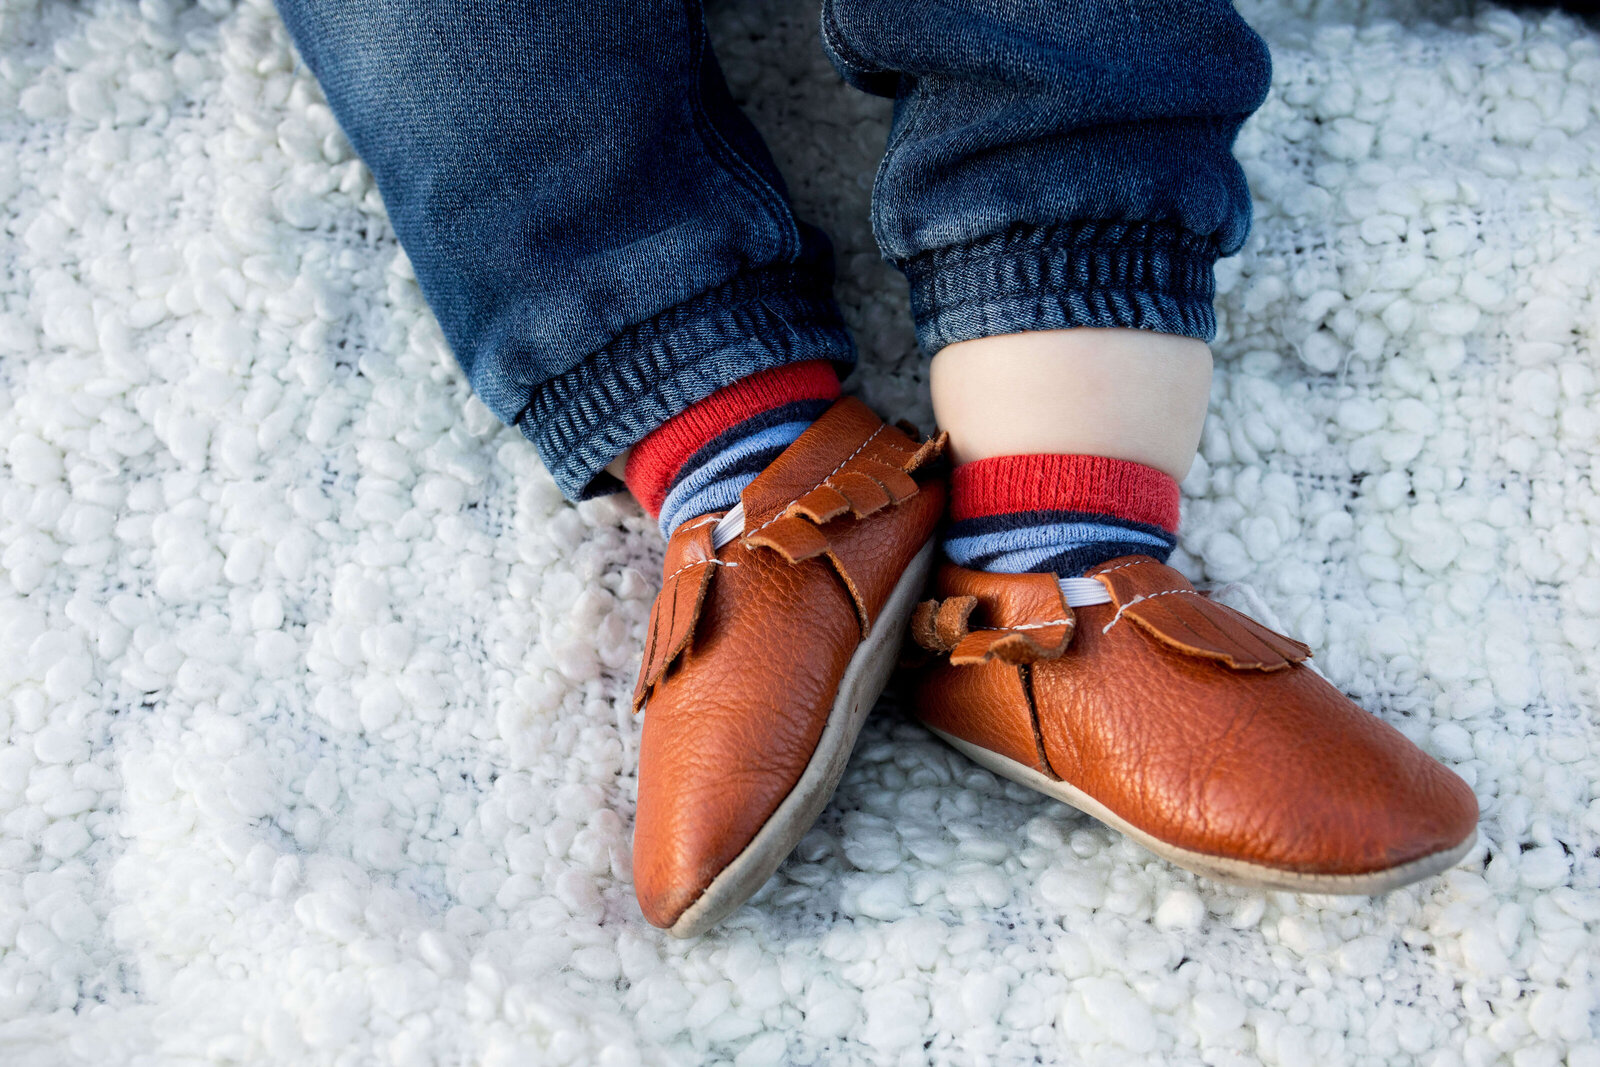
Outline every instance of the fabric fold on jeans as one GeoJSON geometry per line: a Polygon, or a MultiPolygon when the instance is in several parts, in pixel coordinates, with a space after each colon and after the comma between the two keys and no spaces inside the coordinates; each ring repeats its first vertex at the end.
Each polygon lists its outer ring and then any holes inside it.
{"type": "Polygon", "coordinates": [[[881,252],[909,279],[919,342],[929,357],[949,343],[1000,334],[1080,326],[1146,329],[1211,341],[1215,334],[1213,264],[1243,247],[1250,223],[1249,187],[1230,149],[1241,125],[1269,92],[1271,63],[1267,47],[1226,0],[1173,4],[1164,0],[1037,0],[1027,4],[956,0],[930,5],[887,4],[874,0],[823,0],[822,39],[832,61],[849,84],[895,98],[894,122],[874,186],[872,223],[881,252]]]}
{"type": "Polygon", "coordinates": [[[1088,220],[1047,227],[1017,227],[1004,234],[962,246],[928,252],[899,265],[908,278],[919,343],[929,354],[955,342],[1021,331],[1078,327],[1135,328],[1211,340],[1216,333],[1214,264],[1220,252],[1214,240],[1163,225],[1114,223],[1088,220]]]}
{"type": "Polygon", "coordinates": [[[831,274],[818,269],[775,267],[743,274],[628,331],[572,369],[534,387],[527,407],[516,420],[520,430],[533,442],[562,492],[576,500],[620,490],[622,484],[603,469],[611,460],[676,415],[720,389],[761,370],[808,360],[829,359],[842,369],[856,361],[856,349],[831,293],[831,274]]]}
{"type": "Polygon", "coordinates": [[[471,387],[490,411],[531,436],[565,496],[575,499],[618,486],[602,468],[670,416],[731,381],[787,362],[825,358],[848,364],[854,355],[831,296],[832,251],[824,234],[795,217],[782,177],[753,124],[740,112],[711,51],[700,0],[591,0],[582,4],[532,4],[522,0],[277,0],[284,21],[351,143],[370,170],[419,285],[471,387]]]}

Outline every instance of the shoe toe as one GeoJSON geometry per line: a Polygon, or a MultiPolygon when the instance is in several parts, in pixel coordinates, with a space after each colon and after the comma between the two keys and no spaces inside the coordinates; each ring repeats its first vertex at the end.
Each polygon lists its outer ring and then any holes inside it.
{"type": "Polygon", "coordinates": [[[664,699],[650,706],[641,751],[640,792],[634,836],[634,882],[641,909],[651,924],[668,929],[678,924],[685,914],[752,843],[795,784],[816,742],[810,730],[787,737],[767,716],[746,715],[741,723],[720,717],[702,702],[687,708],[664,699]]]}
{"type": "MultiPolygon", "coordinates": [[[[635,834],[633,868],[636,897],[645,917],[654,926],[669,930],[699,898],[732,857],[738,850],[721,847],[722,842],[687,839],[683,834],[667,831],[649,824],[663,822],[668,814],[659,803],[640,807],[641,816],[635,834]]],[[[735,842],[740,848],[745,842],[735,842]]]]}
{"type": "MultiPolygon", "coordinates": [[[[820,582],[806,618],[816,631],[793,635],[806,654],[788,658],[764,648],[757,634],[724,618],[651,699],[645,711],[639,758],[639,790],[634,839],[634,880],[643,914],[655,925],[672,929],[772,821],[808,766],[828,718],[834,688],[855,643],[848,601],[820,582]]],[[[722,610],[714,595],[707,609],[715,617],[722,610]]],[[[739,574],[756,566],[747,560],[739,574]]]]}
{"type": "Polygon", "coordinates": [[[1343,836],[1345,844],[1328,851],[1341,873],[1360,874],[1404,868],[1456,850],[1475,835],[1479,812],[1475,794],[1463,779],[1414,746],[1403,735],[1375,719],[1367,718],[1386,738],[1367,752],[1369,773],[1347,779],[1336,809],[1343,808],[1344,816],[1335,820],[1343,835],[1331,829],[1329,837],[1343,836]]]}
{"type": "Polygon", "coordinates": [[[1211,842],[1223,844],[1218,853],[1235,855],[1261,867],[1338,884],[1341,878],[1379,883],[1389,871],[1403,884],[1405,870],[1454,851],[1473,837],[1478,817],[1477,799],[1466,782],[1420,750],[1396,730],[1351,704],[1329,687],[1309,701],[1318,711],[1313,721],[1288,712],[1274,722],[1261,716],[1230,771],[1213,777],[1209,794],[1198,797],[1211,842]]]}

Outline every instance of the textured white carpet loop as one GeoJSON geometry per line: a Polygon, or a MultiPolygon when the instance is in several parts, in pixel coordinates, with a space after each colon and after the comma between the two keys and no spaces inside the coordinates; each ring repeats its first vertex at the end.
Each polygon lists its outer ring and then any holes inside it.
{"type": "MultiPolygon", "coordinates": [[[[1188,478],[1178,568],[1312,647],[1324,674],[1466,776],[1483,802],[1482,845],[1448,875],[1374,901],[1237,892],[1184,875],[1096,824],[994,777],[888,713],[870,720],[836,800],[772,882],[712,936],[677,944],[641,922],[629,874],[637,722],[626,711],[662,550],[654,525],[630,502],[563,503],[526,442],[471,398],[386,223],[380,199],[265,0],[0,2],[0,1064],[213,1064],[1212,1064],[1599,1067],[1600,796],[1595,716],[1600,616],[1600,33],[1570,17],[1431,2],[1244,4],[1274,48],[1274,92],[1238,144],[1258,205],[1247,253],[1220,266],[1219,368],[1201,458],[1188,478]]],[[[755,0],[716,9],[713,26],[732,85],[770,140],[803,214],[836,237],[845,311],[867,358],[852,386],[881,412],[930,424],[922,359],[914,354],[903,282],[878,260],[867,221],[868,186],[886,135],[887,105],[842,87],[819,53],[814,0],[755,0]]]]}

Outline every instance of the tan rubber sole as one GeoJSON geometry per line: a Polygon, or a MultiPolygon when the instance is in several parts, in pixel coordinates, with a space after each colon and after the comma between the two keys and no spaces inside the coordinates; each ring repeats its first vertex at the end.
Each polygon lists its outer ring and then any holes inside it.
{"type": "Polygon", "coordinates": [[[748,844],[667,931],[683,939],[703,933],[740,906],[763,885],[811,827],[835,791],[864,722],[885,687],[897,659],[904,629],[922,590],[936,548],[931,538],[912,560],[846,668],[817,746],[798,782],[748,844]]]}
{"type": "Polygon", "coordinates": [[[1054,780],[1030,767],[928,726],[931,732],[986,769],[1078,809],[1130,837],[1151,852],[1179,866],[1222,883],[1252,888],[1335,895],[1378,895],[1449,869],[1462,859],[1477,841],[1475,829],[1460,843],[1448,849],[1386,869],[1356,874],[1309,874],[1191,851],[1165,842],[1127,822],[1087,794],[1064,781],[1054,780]]]}

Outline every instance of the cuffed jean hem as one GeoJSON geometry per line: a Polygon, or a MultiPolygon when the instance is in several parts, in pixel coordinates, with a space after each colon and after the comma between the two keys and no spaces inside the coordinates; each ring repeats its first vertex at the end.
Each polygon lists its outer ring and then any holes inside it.
{"type": "Polygon", "coordinates": [[[1079,221],[1048,227],[1022,227],[963,246],[934,250],[899,264],[910,284],[912,309],[920,345],[930,357],[946,345],[960,341],[1026,331],[1079,327],[1138,328],[1212,341],[1216,334],[1214,265],[1219,249],[1210,239],[1166,225],[1079,221]]]}
{"type": "Polygon", "coordinates": [[[517,423],[538,451],[561,491],[572,501],[616,491],[622,486],[603,467],[667,420],[720,388],[754,373],[789,363],[825,358],[846,366],[855,362],[856,350],[824,276],[803,268],[784,267],[750,271],[626,331],[572,369],[537,385],[517,423]]]}

